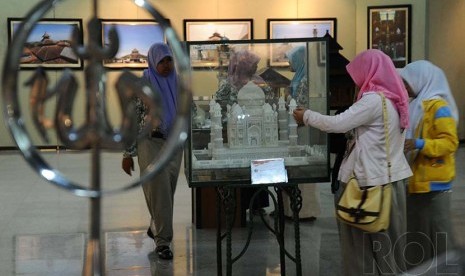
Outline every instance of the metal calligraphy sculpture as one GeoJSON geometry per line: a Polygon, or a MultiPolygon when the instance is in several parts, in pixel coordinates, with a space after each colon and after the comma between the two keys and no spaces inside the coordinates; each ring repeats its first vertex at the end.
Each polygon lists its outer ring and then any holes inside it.
{"type": "Polygon", "coordinates": [[[21,113],[18,97],[18,73],[23,46],[36,23],[61,0],[43,0],[32,9],[16,32],[6,55],[3,71],[3,84],[4,116],[13,138],[27,162],[39,175],[51,183],[76,195],[90,198],[90,226],[83,270],[83,275],[104,275],[104,269],[100,239],[101,223],[101,196],[126,191],[136,187],[156,176],[163,168],[173,154],[187,140],[187,130],[191,99],[189,60],[173,28],[155,8],[143,1],[139,6],[145,9],[162,27],[167,41],[171,47],[179,76],[179,100],[176,121],[164,149],[150,165],[138,180],[123,187],[111,190],[102,189],[100,158],[102,150],[122,149],[137,139],[137,127],[134,123],[135,114],[131,99],[135,96],[139,97],[149,109],[146,128],[156,124],[159,113],[159,99],[155,90],[139,81],[137,77],[129,72],[123,72],[116,83],[116,87],[123,115],[120,127],[116,131],[107,118],[107,109],[105,100],[106,90],[106,78],[102,60],[115,57],[119,47],[119,40],[115,28],[109,32],[109,45],[102,46],[101,37],[101,28],[98,15],[98,0],[93,0],[93,17],[88,23],[88,45],[79,44],[79,31],[74,31],[71,46],[78,57],[87,61],[85,69],[85,88],[86,98],[85,123],[77,128],[74,124],[72,113],[73,103],[78,92],[78,82],[70,70],[65,70],[55,87],[49,89],[47,74],[39,67],[33,76],[27,83],[31,90],[29,100],[33,123],[42,138],[48,142],[46,129],[54,127],[61,142],[68,148],[78,150],[91,150],[91,178],[88,187],[75,183],[49,165],[40,155],[34,146],[26,129],[21,113]],[[55,119],[51,120],[45,117],[46,102],[57,96],[55,119]]]}

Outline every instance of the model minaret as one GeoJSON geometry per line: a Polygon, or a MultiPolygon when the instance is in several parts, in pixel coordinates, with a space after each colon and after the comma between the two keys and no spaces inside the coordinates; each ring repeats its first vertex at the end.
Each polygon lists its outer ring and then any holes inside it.
{"type": "Polygon", "coordinates": [[[293,113],[297,106],[296,101],[293,99],[292,98],[289,104],[289,111],[288,115],[289,121],[289,145],[292,146],[296,146],[297,144],[297,137],[298,139],[297,132],[297,126],[298,126],[294,118],[293,113]]]}
{"type": "Polygon", "coordinates": [[[279,134],[279,140],[283,141],[284,140],[288,140],[289,138],[288,125],[288,113],[286,109],[284,97],[280,97],[278,103],[278,114],[279,134]]]}
{"type": "Polygon", "coordinates": [[[210,102],[210,112],[209,110],[211,121],[210,142],[210,147],[214,149],[218,149],[223,147],[222,129],[222,125],[221,118],[222,118],[221,111],[221,107],[219,103],[217,103],[213,98],[210,102]]]}

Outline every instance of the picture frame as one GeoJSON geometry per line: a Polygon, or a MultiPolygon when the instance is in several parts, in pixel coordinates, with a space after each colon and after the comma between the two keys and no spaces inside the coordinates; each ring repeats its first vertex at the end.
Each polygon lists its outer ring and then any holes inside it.
{"type": "MultiPolygon", "coordinates": [[[[55,70],[65,68],[79,70],[83,68],[83,60],[77,56],[71,46],[72,35],[75,28],[77,28],[79,33],[79,39],[78,43],[82,44],[83,36],[82,19],[62,18],[56,18],[52,19],[40,19],[32,29],[24,45],[23,52],[20,61],[20,69],[28,69],[32,70],[41,67],[47,70],[55,70]]],[[[23,18],[7,18],[8,32],[8,44],[11,45],[15,33],[25,19],[23,18]]]]}
{"type": "Polygon", "coordinates": [[[396,68],[401,68],[408,64],[411,60],[411,9],[412,9],[411,5],[393,5],[389,6],[369,6],[367,9],[367,24],[368,28],[367,33],[367,49],[379,49],[389,56],[393,61],[396,68]]]}
{"type": "Polygon", "coordinates": [[[327,48],[326,50],[327,45],[326,41],[320,41],[317,48],[318,54],[318,65],[320,66],[324,66],[326,63],[327,58],[326,54],[327,52],[327,48]]]}
{"type": "Polygon", "coordinates": [[[118,19],[101,19],[102,33],[102,44],[106,46],[109,42],[109,32],[112,27],[115,27],[117,31],[120,43],[118,51],[114,58],[105,60],[103,62],[103,66],[108,69],[121,69],[142,70],[148,67],[147,54],[151,45],[157,42],[166,42],[165,36],[161,26],[156,20],[136,20],[126,19],[122,20],[118,19]]]}
{"type": "MultiPolygon", "coordinates": [[[[306,18],[302,19],[284,18],[273,18],[271,19],[267,19],[267,39],[288,39],[320,37],[324,37],[327,33],[336,39],[337,31],[337,18],[306,18]]],[[[283,44],[270,48],[270,58],[269,65],[273,67],[284,67],[289,65],[288,59],[285,55],[285,51],[296,46],[292,45],[283,44]]],[[[319,51],[319,64],[324,65],[326,58],[326,53],[322,51],[319,51]]]]}
{"type": "MultiPolygon", "coordinates": [[[[253,40],[253,19],[223,19],[219,20],[213,19],[184,19],[184,40],[188,42],[201,41],[208,41],[215,42],[223,40],[253,40]]],[[[224,49],[216,44],[201,44],[190,46],[196,49],[189,49],[191,56],[191,68],[209,68],[219,66],[227,66],[227,64],[220,61],[222,55],[227,55],[229,54],[223,51],[224,49]]]]}
{"type": "Polygon", "coordinates": [[[215,19],[183,19],[184,27],[184,41],[206,41],[229,40],[249,40],[253,39],[253,19],[223,19],[219,20],[215,19]]]}

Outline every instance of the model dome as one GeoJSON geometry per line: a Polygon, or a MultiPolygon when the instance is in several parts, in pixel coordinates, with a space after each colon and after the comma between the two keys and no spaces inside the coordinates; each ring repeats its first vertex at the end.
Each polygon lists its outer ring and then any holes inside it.
{"type": "Polygon", "coordinates": [[[237,101],[240,106],[262,106],[265,102],[265,95],[262,89],[258,86],[252,81],[250,81],[242,87],[238,92],[237,101]]]}

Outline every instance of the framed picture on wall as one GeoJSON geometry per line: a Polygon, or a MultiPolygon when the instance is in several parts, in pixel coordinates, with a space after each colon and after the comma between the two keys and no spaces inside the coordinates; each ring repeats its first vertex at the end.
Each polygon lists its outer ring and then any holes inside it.
{"type": "Polygon", "coordinates": [[[207,41],[230,40],[248,40],[253,39],[253,19],[223,19],[219,20],[213,19],[184,19],[184,41],[207,41]]]}
{"type": "MultiPolygon", "coordinates": [[[[82,19],[40,19],[31,31],[24,45],[22,54],[20,60],[20,69],[34,69],[40,66],[46,69],[59,69],[63,68],[78,69],[83,69],[83,61],[75,53],[71,46],[72,35],[74,30],[77,29],[79,33],[79,39],[78,43],[82,43],[83,32],[82,25],[82,19]]],[[[8,18],[8,39],[10,45],[16,32],[24,19],[22,18],[8,18]]]]}
{"type": "Polygon", "coordinates": [[[111,59],[104,60],[103,64],[105,68],[114,69],[120,69],[127,68],[136,70],[139,69],[144,69],[148,67],[147,54],[150,47],[153,43],[160,42],[165,42],[165,37],[161,25],[154,20],[125,20],[101,19],[102,29],[102,37],[103,45],[108,45],[109,41],[109,32],[112,27],[115,27],[118,34],[120,44],[117,54],[111,59]]]}
{"type": "MultiPolygon", "coordinates": [[[[212,19],[184,19],[184,40],[189,42],[196,41],[210,41],[215,42],[223,40],[249,40],[253,39],[253,19],[224,19],[220,20],[212,19]]],[[[191,65],[194,68],[206,68],[218,66],[228,66],[228,60],[220,60],[223,56],[227,56],[230,54],[223,51],[230,51],[226,48],[222,47],[217,44],[197,44],[189,46],[191,65]]]]}
{"type": "Polygon", "coordinates": [[[368,20],[367,24],[368,28],[368,42],[367,49],[378,49],[390,56],[397,68],[405,67],[404,66],[411,61],[411,5],[397,5],[393,6],[374,6],[368,7],[368,20]]]}
{"type": "MultiPolygon", "coordinates": [[[[287,39],[302,38],[323,37],[327,33],[336,39],[336,26],[337,22],[336,18],[318,18],[296,19],[292,19],[267,19],[267,39],[287,39]]],[[[288,60],[285,53],[296,45],[284,44],[277,45],[273,44],[273,46],[270,50],[270,66],[276,67],[287,66],[289,65],[288,60]]],[[[321,55],[320,54],[319,64],[324,64],[326,59],[324,51],[320,51],[321,55]]]]}

